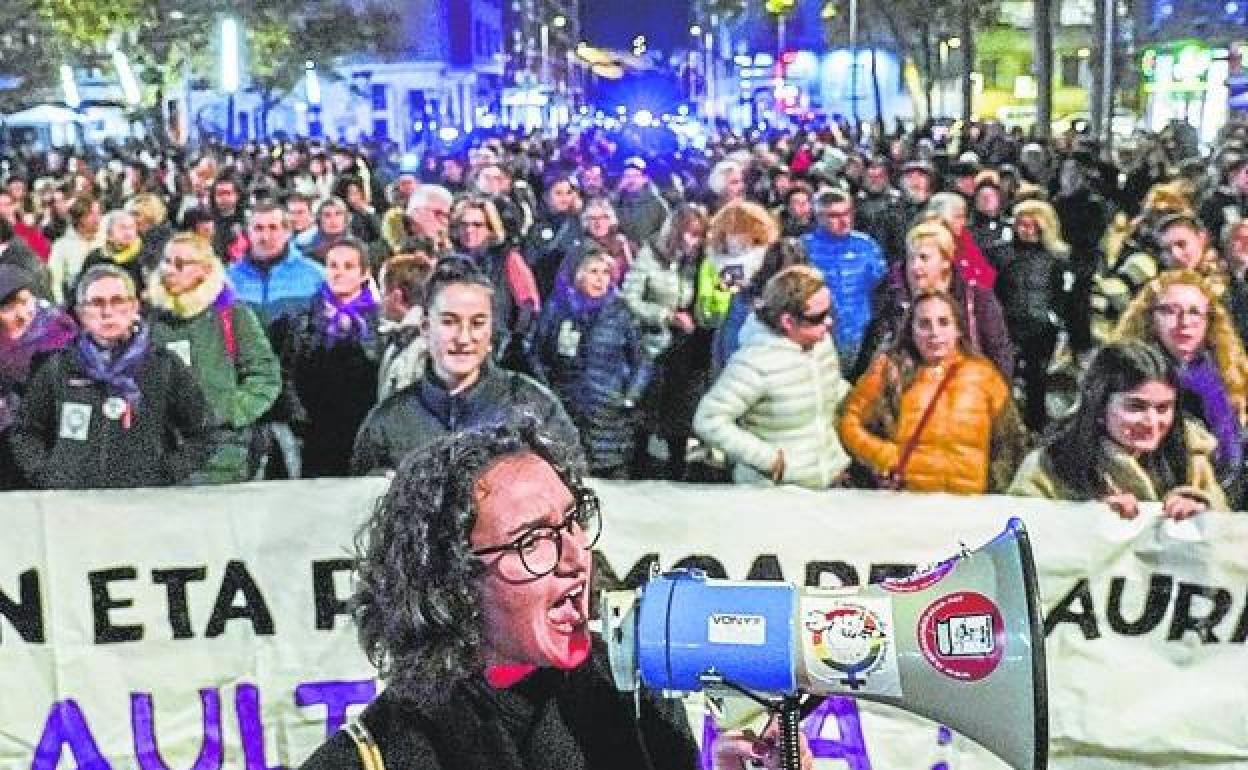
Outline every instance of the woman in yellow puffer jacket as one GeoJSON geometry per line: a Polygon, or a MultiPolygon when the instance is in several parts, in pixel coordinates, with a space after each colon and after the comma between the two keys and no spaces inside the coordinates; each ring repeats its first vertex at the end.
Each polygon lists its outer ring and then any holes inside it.
{"type": "Polygon", "coordinates": [[[1025,435],[1007,383],[992,362],[969,349],[966,326],[957,301],[943,291],[926,291],[916,296],[896,347],[877,356],[843,403],[838,429],[845,449],[880,479],[883,485],[912,491],[975,494],[1000,491],[1009,483],[1022,451],[1025,435]]]}

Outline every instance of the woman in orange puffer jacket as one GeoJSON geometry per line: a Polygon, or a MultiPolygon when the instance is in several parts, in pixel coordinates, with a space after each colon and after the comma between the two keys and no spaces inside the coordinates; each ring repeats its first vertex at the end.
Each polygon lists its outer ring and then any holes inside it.
{"type": "Polygon", "coordinates": [[[898,343],[892,350],[877,356],[844,402],[838,429],[844,446],[857,461],[875,473],[883,486],[913,491],[976,494],[1001,491],[1008,485],[1022,452],[1025,435],[1009,387],[992,362],[969,349],[965,323],[956,300],[943,291],[927,291],[916,296],[898,343]]]}

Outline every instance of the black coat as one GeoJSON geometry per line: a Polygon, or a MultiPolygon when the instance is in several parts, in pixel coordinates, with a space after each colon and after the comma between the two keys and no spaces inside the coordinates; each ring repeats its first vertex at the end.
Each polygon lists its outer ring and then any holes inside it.
{"type": "Polygon", "coordinates": [[[1041,244],[1024,243],[1014,240],[1004,252],[1006,260],[999,273],[995,289],[1005,313],[1006,321],[1013,337],[1018,338],[1026,333],[1040,331],[1055,326],[1057,314],[1064,299],[1063,286],[1065,261],[1048,252],[1041,244]]]}
{"type": "MultiPolygon", "coordinates": [[[[598,644],[590,662],[570,672],[542,668],[512,688],[494,689],[478,677],[457,685],[446,705],[424,705],[383,692],[362,714],[361,720],[375,740],[387,770],[639,770],[695,770],[699,765],[698,753],[680,701],[663,700],[647,692],[636,705],[631,694],[618,691],[613,684],[605,652],[598,644]]],[[[363,766],[353,741],[340,730],[302,765],[300,770],[354,770],[363,766]]]]}
{"type": "Polygon", "coordinates": [[[296,430],[304,438],[302,475],[307,478],[348,475],[354,436],[376,400],[381,341],[378,331],[379,317],[376,311],[367,318],[369,333],[364,339],[331,340],[320,322],[323,300],[318,296],[307,310],[285,322],[279,321],[274,328],[274,340],[283,368],[284,394],[296,430]]]}
{"type": "Polygon", "coordinates": [[[125,488],[174,485],[184,480],[204,462],[212,415],[192,373],[175,354],[158,347],[151,348],[137,378],[142,397],[127,429],[122,419],[109,419],[102,410],[108,395],[104,386],[87,378],[72,347],[55,354],[35,372],[10,437],[13,455],[28,483],[35,488],[54,489],[125,488]]]}
{"type": "Polygon", "coordinates": [[[525,410],[533,413],[552,435],[566,446],[579,446],[577,432],[558,400],[549,390],[527,376],[487,364],[477,382],[455,395],[451,395],[429,366],[420,380],[383,401],[370,412],[357,433],[351,461],[351,471],[358,475],[397,468],[403,457],[410,452],[427,446],[439,437],[457,431],[503,421],[513,410],[525,410]]]}

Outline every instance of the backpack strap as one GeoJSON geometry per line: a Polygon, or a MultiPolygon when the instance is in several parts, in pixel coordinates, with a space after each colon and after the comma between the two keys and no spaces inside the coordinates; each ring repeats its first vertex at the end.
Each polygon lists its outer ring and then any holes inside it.
{"type": "Polygon", "coordinates": [[[360,719],[354,719],[346,724],[343,729],[352,740],[356,747],[359,754],[363,770],[385,770],[385,765],[377,745],[372,735],[360,719]]]}
{"type": "Polygon", "coordinates": [[[238,359],[238,351],[237,340],[235,335],[233,318],[232,307],[226,306],[217,309],[217,314],[222,326],[222,334],[226,352],[228,357],[232,363],[237,363],[238,359]]]}

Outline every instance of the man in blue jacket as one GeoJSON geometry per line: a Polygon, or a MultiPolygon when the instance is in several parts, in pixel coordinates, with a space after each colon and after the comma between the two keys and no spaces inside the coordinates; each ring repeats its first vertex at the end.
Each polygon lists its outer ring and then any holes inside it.
{"type": "Polygon", "coordinates": [[[866,329],[871,319],[873,294],[888,270],[879,244],[869,236],[853,229],[854,219],[853,198],[842,190],[827,190],[816,197],[816,231],[801,238],[811,264],[822,272],[826,284],[831,293],[837,321],[835,340],[843,371],[847,374],[858,355],[866,329]]]}
{"type": "Polygon", "coordinates": [[[275,202],[262,202],[253,207],[248,224],[249,248],[244,258],[228,270],[229,279],[240,299],[250,305],[267,329],[279,318],[296,314],[304,310],[318,291],[325,277],[324,267],[301,254],[291,241],[291,231],[287,211],[275,202]]]}

